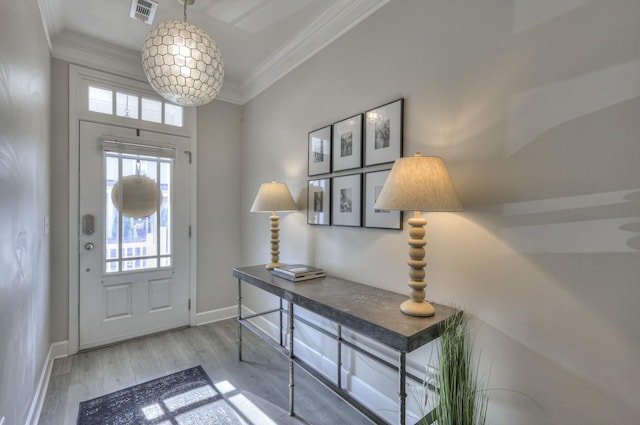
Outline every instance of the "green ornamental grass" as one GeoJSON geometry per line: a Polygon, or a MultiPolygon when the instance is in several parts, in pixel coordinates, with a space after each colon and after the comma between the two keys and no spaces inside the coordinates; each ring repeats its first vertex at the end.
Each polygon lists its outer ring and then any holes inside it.
{"type": "Polygon", "coordinates": [[[434,416],[438,425],[480,425],[485,424],[488,400],[485,395],[482,385],[478,378],[478,373],[472,361],[472,349],[473,341],[469,334],[469,318],[462,314],[458,314],[445,322],[444,328],[439,341],[439,370],[436,380],[438,389],[438,393],[434,416]]]}

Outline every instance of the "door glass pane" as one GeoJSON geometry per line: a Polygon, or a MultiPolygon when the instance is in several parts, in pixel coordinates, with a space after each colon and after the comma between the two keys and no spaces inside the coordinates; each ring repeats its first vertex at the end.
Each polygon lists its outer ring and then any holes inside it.
{"type": "Polygon", "coordinates": [[[147,259],[130,259],[122,261],[122,271],[126,271],[145,270],[155,268],[157,268],[157,258],[149,258],[147,259]]]}
{"type": "Polygon", "coordinates": [[[160,254],[163,255],[171,254],[171,234],[170,223],[172,222],[171,211],[171,164],[166,162],[160,164],[160,185],[163,198],[160,209],[160,220],[159,224],[160,230],[160,254]]]}
{"type": "Polygon", "coordinates": [[[106,263],[106,271],[107,273],[118,272],[119,270],[119,261],[111,261],[106,263]]]}
{"type": "MultiPolygon", "coordinates": [[[[119,181],[119,161],[117,157],[107,156],[105,166],[106,173],[105,224],[105,242],[106,240],[105,254],[106,260],[114,259],[118,259],[119,233],[119,212],[112,202],[112,196],[113,186],[119,181]]],[[[112,263],[107,266],[107,271],[118,271],[112,268],[117,265],[117,263],[112,263]]]]}
{"type": "Polygon", "coordinates": [[[141,211],[146,210],[149,205],[153,210],[157,209],[157,160],[151,160],[131,158],[122,158],[122,197],[123,201],[122,212],[122,257],[137,257],[157,255],[156,218],[157,211],[150,214],[141,211]]]}
{"type": "Polygon", "coordinates": [[[107,152],[105,156],[105,178],[106,188],[105,211],[105,272],[110,273],[122,271],[142,270],[170,266],[172,262],[170,257],[171,253],[172,226],[171,205],[172,161],[168,159],[107,152]],[[160,215],[158,211],[158,205],[161,204],[160,215]]]}
{"type": "Polygon", "coordinates": [[[116,92],[116,114],[119,116],[126,117],[134,119],[138,118],[138,96],[129,95],[124,93],[116,92]]]}

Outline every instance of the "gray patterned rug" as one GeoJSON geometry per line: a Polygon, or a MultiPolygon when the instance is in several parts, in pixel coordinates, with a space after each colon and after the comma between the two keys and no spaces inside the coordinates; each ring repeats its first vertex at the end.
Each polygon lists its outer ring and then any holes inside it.
{"type": "Polygon", "coordinates": [[[81,402],[77,425],[119,425],[148,424],[169,425],[173,424],[188,425],[214,424],[225,425],[241,425],[246,423],[227,403],[201,366],[192,368],[115,392],[90,400],[81,402]]]}

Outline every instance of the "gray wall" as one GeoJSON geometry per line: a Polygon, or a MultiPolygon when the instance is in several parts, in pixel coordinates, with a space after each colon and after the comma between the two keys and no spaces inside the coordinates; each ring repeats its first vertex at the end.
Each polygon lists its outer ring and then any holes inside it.
{"type": "Polygon", "coordinates": [[[69,304],[69,150],[69,86],[68,63],[57,59],[51,59],[52,100],[51,121],[51,191],[53,195],[51,203],[51,267],[50,275],[52,291],[51,296],[51,339],[55,342],[68,340],[69,304]]]}
{"type": "MultiPolygon", "coordinates": [[[[242,250],[245,265],[268,261],[268,226],[263,216],[248,212],[259,184],[274,178],[288,182],[301,208],[306,206],[307,132],[400,97],[406,98],[405,152],[444,156],[466,209],[463,213],[428,213],[427,296],[437,302],[459,306],[473,315],[477,347],[482,353],[481,375],[488,380],[490,402],[489,424],[578,424],[637,423],[640,417],[637,396],[640,392],[640,329],[638,319],[640,260],[640,142],[640,53],[638,49],[640,4],[637,0],[537,2],[533,0],[394,0],[243,107],[242,142],[242,250]]],[[[311,262],[337,275],[406,294],[407,232],[307,226],[304,210],[281,219],[281,262],[311,262]]],[[[429,354],[420,350],[411,360],[427,363],[429,354]]],[[[263,299],[249,299],[256,310],[263,299]]]]}
{"type": "Polygon", "coordinates": [[[0,318],[0,419],[4,416],[8,425],[25,423],[49,347],[49,239],[44,230],[45,218],[49,216],[49,158],[50,64],[49,53],[36,1],[0,2],[2,21],[0,28],[0,318]]]}
{"type": "Polygon", "coordinates": [[[231,268],[240,264],[240,225],[241,217],[238,213],[240,202],[240,163],[240,142],[241,106],[216,101],[198,108],[198,276],[197,312],[208,312],[235,305],[236,301],[235,281],[232,277],[231,268]]]}

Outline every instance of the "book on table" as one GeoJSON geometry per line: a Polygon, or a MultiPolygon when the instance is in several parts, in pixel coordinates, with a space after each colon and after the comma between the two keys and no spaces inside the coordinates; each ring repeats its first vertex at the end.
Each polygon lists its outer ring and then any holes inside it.
{"type": "Polygon", "coordinates": [[[323,269],[307,265],[299,264],[295,264],[293,265],[284,265],[273,269],[272,274],[279,277],[293,281],[300,281],[323,277],[327,276],[323,269]]]}

